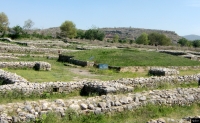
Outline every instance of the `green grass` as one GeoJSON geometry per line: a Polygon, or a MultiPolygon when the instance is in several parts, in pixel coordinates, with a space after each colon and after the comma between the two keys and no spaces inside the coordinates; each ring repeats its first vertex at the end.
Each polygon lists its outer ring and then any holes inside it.
{"type": "Polygon", "coordinates": [[[58,99],[58,98],[61,99],[68,99],[72,97],[78,96],[79,98],[83,98],[81,97],[80,97],[80,93],[79,91],[75,91],[67,94],[63,93],[59,93],[47,92],[42,93],[44,94],[33,93],[28,95],[24,95],[24,93],[18,90],[14,90],[16,91],[8,91],[3,94],[0,94],[0,104],[4,104],[16,102],[33,101],[35,101],[45,99],[51,100],[58,99]]]}
{"type": "Polygon", "coordinates": [[[126,111],[118,113],[116,112],[112,114],[101,114],[97,115],[90,113],[91,114],[82,115],[78,115],[75,111],[71,110],[67,110],[66,112],[66,116],[62,118],[58,115],[54,113],[50,113],[46,116],[42,116],[42,119],[37,119],[37,122],[35,123],[42,123],[40,122],[47,123],[144,123],[150,120],[150,119],[165,118],[183,119],[181,118],[188,116],[194,116],[199,115],[200,111],[200,105],[198,102],[197,104],[193,104],[190,106],[178,106],[176,105],[172,106],[168,106],[160,105],[162,106],[148,104],[148,105],[139,108],[134,110],[135,111],[126,111]]]}
{"type": "Polygon", "coordinates": [[[171,84],[169,83],[160,83],[156,86],[158,87],[151,87],[153,88],[147,87],[135,87],[133,92],[137,92],[148,91],[157,89],[160,90],[166,89],[181,88],[194,88],[198,87],[198,83],[195,81],[187,83],[186,82],[178,83],[171,84]]]}
{"type": "MultiPolygon", "coordinates": [[[[22,69],[4,68],[4,70],[14,73],[15,73],[23,77],[29,81],[32,82],[49,82],[64,81],[64,82],[76,80],[78,79],[74,79],[74,78],[78,78],[79,79],[77,80],[88,79],[103,80],[105,81],[110,80],[114,80],[122,78],[127,78],[144,77],[148,77],[148,71],[140,72],[120,72],[113,70],[101,70],[96,68],[90,67],[79,67],[78,69],[82,70],[86,70],[93,74],[93,76],[88,75],[84,75],[70,71],[70,69],[73,67],[68,66],[64,66],[64,63],[58,62],[57,63],[57,59],[48,59],[45,57],[32,57],[29,55],[22,57],[18,57],[21,59],[17,60],[11,60],[13,61],[44,61],[50,63],[52,67],[52,70],[50,71],[36,71],[33,69],[28,69],[24,68],[22,69]]],[[[189,70],[180,71],[180,75],[188,75],[195,74],[199,73],[199,70],[189,70]]],[[[3,60],[1,59],[0,61],[5,61],[9,62],[10,60],[3,60]]],[[[194,61],[188,60],[191,62],[191,63],[196,61],[194,61]]],[[[182,59],[187,60],[189,59],[184,59],[184,58],[182,59]]],[[[152,53],[154,52],[149,52],[152,53]]]]}
{"type": "Polygon", "coordinates": [[[188,59],[171,55],[163,53],[159,53],[154,51],[140,51],[136,49],[94,49],[92,50],[88,50],[70,53],[65,54],[67,55],[71,55],[76,56],[73,58],[80,60],[90,61],[93,56],[92,62],[93,61],[95,61],[97,63],[104,63],[113,66],[192,66],[199,65],[200,63],[197,61],[192,61],[188,59]]]}

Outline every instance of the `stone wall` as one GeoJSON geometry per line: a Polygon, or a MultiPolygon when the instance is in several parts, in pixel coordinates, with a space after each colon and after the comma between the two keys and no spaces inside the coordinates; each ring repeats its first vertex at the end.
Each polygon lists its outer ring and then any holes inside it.
{"type": "Polygon", "coordinates": [[[3,93],[8,91],[23,90],[25,90],[23,92],[27,94],[38,93],[42,94],[45,90],[45,92],[50,92],[54,91],[55,92],[59,92],[68,93],[73,91],[78,90],[83,92],[83,94],[95,93],[100,95],[105,94],[114,93],[118,93],[131,92],[136,87],[144,87],[153,88],[158,86],[162,84],[187,83],[197,81],[200,74],[183,76],[167,76],[155,77],[157,76],[146,78],[142,78],[144,77],[138,78],[123,78],[118,80],[106,81],[89,81],[69,82],[51,82],[37,83],[33,83],[25,81],[20,81],[24,79],[23,78],[18,76],[20,78],[18,79],[17,80],[15,76],[13,79],[13,74],[5,71],[1,70],[3,74],[1,74],[1,78],[3,78],[3,80],[7,80],[6,84],[15,83],[17,84],[11,85],[4,85],[0,86],[0,93],[3,93]]]}
{"type": "Polygon", "coordinates": [[[175,69],[164,68],[158,67],[154,67],[156,68],[152,68],[149,70],[149,74],[151,75],[158,76],[166,76],[179,75],[179,71],[178,71],[175,69]]]}
{"type": "Polygon", "coordinates": [[[48,62],[37,61],[35,62],[0,62],[0,68],[32,68],[36,70],[47,70],[47,71],[51,70],[51,64],[47,63],[48,62]]]}
{"type": "MultiPolygon", "coordinates": [[[[125,67],[109,67],[112,69],[119,68],[115,70],[117,70],[121,72],[141,72],[148,71],[152,68],[159,67],[161,68],[163,66],[129,66],[125,67]]],[[[188,70],[192,69],[199,70],[200,68],[200,66],[165,66],[165,68],[174,69],[178,70],[176,71],[181,70],[188,70]]]]}
{"type": "Polygon", "coordinates": [[[68,56],[60,54],[59,55],[58,61],[64,62],[68,62],[68,63],[80,66],[84,67],[87,66],[94,66],[94,62],[85,61],[73,59],[74,56],[68,56]]]}
{"type": "MultiPolygon", "coordinates": [[[[27,101],[24,103],[14,103],[4,104],[0,105],[0,121],[3,122],[28,122],[26,121],[34,120],[39,117],[50,112],[54,112],[61,116],[69,115],[64,111],[71,109],[77,112],[77,114],[87,114],[88,112],[92,112],[95,114],[99,114],[106,113],[113,114],[117,112],[122,112],[126,110],[130,110],[131,111],[145,105],[149,103],[157,105],[169,105],[167,106],[176,105],[189,105],[196,102],[200,102],[200,88],[176,88],[178,89],[162,90],[155,90],[138,93],[130,93],[122,95],[105,95],[86,98],[59,99],[53,100],[27,101]],[[12,111],[14,113],[8,113],[12,111]]],[[[76,114],[71,114],[72,116],[76,114]]]]}
{"type": "Polygon", "coordinates": [[[28,47],[12,46],[0,46],[0,52],[13,52],[17,53],[15,52],[20,53],[47,53],[58,54],[58,52],[64,52],[62,53],[70,52],[74,52],[79,50],[60,49],[52,48],[42,48],[28,47]]]}
{"type": "MultiPolygon", "coordinates": [[[[28,81],[20,76],[14,73],[12,73],[5,71],[1,69],[0,70],[0,80],[2,81],[1,84],[7,84],[22,83],[27,83],[28,81]]],[[[1,89],[3,86],[0,86],[1,89]]],[[[12,84],[11,86],[13,86],[12,84]]]]}
{"type": "Polygon", "coordinates": [[[150,103],[157,105],[189,105],[195,102],[200,102],[200,88],[182,88],[163,90],[155,90],[147,91],[139,93],[127,93],[132,91],[135,87],[155,87],[162,83],[167,83],[171,84],[176,83],[187,83],[191,82],[196,81],[200,74],[193,75],[179,76],[167,76],[143,78],[123,78],[118,80],[106,81],[92,81],[90,82],[86,80],[77,82],[53,82],[35,83],[31,83],[19,76],[15,74],[1,70],[0,71],[0,80],[2,79],[8,81],[8,85],[4,85],[0,86],[0,94],[6,95],[8,93],[12,91],[15,92],[20,91],[25,95],[34,94],[41,94],[44,92],[55,92],[68,93],[72,92],[76,90],[88,93],[97,93],[103,96],[98,96],[86,98],[80,98],[61,100],[63,99],[57,99],[52,101],[48,100],[32,101],[27,101],[24,103],[14,103],[4,104],[0,105],[0,122],[20,122],[34,120],[42,115],[52,111],[57,113],[61,116],[65,116],[65,110],[72,109],[80,113],[86,114],[84,113],[92,112],[96,114],[121,112],[127,110],[133,110],[140,107],[150,103]],[[121,93],[126,91],[127,94],[112,95],[117,93],[121,93]],[[13,115],[7,115],[9,114],[15,114],[13,115]]]}

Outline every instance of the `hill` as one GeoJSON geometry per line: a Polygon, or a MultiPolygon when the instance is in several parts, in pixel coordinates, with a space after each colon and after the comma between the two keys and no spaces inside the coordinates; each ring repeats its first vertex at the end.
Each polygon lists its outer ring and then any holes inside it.
{"type": "Polygon", "coordinates": [[[198,35],[187,35],[182,37],[186,38],[188,40],[192,40],[190,41],[196,40],[200,40],[200,36],[198,35]]]}
{"type": "Polygon", "coordinates": [[[106,34],[106,38],[112,38],[115,34],[119,35],[120,38],[126,38],[135,40],[138,37],[144,32],[148,34],[152,33],[154,32],[163,34],[170,38],[173,42],[177,42],[180,39],[182,38],[173,31],[161,30],[150,29],[136,28],[131,28],[121,27],[119,28],[101,28],[101,30],[103,30],[106,34]]]}
{"type": "MultiPolygon", "coordinates": [[[[106,38],[112,38],[115,34],[120,35],[118,36],[122,39],[128,38],[127,39],[135,40],[138,37],[144,32],[148,34],[153,33],[151,32],[155,32],[159,33],[164,34],[168,37],[174,42],[176,42],[180,39],[182,38],[173,31],[160,30],[150,29],[134,28],[122,27],[118,27],[120,28],[98,28],[101,30],[105,32],[106,36],[106,38]]],[[[51,27],[53,28],[43,29],[38,29],[32,30],[32,32],[35,31],[38,33],[46,35],[49,35],[56,36],[56,33],[60,33],[60,28],[58,27],[51,27]]]]}

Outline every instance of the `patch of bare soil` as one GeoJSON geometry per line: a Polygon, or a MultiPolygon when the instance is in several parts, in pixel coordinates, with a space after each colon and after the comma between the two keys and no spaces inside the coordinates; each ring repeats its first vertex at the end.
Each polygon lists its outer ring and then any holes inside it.
{"type": "Polygon", "coordinates": [[[90,72],[88,71],[90,70],[79,68],[68,68],[69,70],[70,71],[75,74],[83,76],[83,77],[80,78],[79,76],[74,77],[73,79],[74,81],[85,80],[98,80],[100,79],[90,78],[93,77],[98,76],[100,75],[93,74],[90,72]]]}

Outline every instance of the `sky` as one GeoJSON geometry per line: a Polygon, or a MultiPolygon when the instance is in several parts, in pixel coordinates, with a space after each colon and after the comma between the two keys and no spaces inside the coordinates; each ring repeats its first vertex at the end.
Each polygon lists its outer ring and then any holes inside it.
{"type": "Polygon", "coordinates": [[[76,26],[76,28],[85,30],[94,27],[102,28],[107,27],[130,27],[134,28],[155,29],[173,31],[175,31],[178,35],[183,36],[193,34],[200,35],[200,0],[0,0],[0,12],[4,12],[8,16],[9,22],[9,27],[12,27],[18,25],[23,27],[25,20],[31,19],[34,23],[33,28],[37,28],[42,29],[53,27],[59,27],[65,20],[72,21],[76,26]]]}

